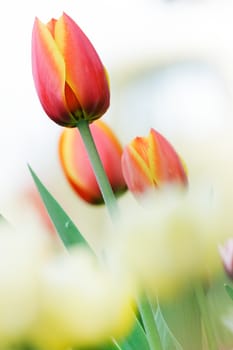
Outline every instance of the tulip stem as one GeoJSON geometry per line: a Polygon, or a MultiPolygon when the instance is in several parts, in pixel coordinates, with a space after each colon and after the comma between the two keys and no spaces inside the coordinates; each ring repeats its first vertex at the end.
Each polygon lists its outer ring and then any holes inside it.
{"type": "Polygon", "coordinates": [[[88,120],[80,120],[77,125],[88,154],[90,162],[91,162],[94,173],[105,203],[110,215],[112,219],[116,220],[115,219],[118,213],[118,207],[116,199],[108,179],[98,152],[92,135],[90,129],[88,120]]]}

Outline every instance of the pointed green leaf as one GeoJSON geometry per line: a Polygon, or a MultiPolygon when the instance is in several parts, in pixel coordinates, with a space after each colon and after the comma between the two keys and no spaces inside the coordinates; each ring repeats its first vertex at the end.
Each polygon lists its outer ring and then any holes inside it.
{"type": "Polygon", "coordinates": [[[121,350],[150,350],[149,344],[145,334],[144,330],[141,325],[137,318],[135,316],[135,323],[132,331],[127,338],[123,340],[124,341],[118,343],[121,350]]]}
{"type": "Polygon", "coordinates": [[[122,350],[113,340],[112,343],[102,346],[98,348],[92,349],[95,350],[122,350]]]}
{"type": "Polygon", "coordinates": [[[226,284],[224,286],[227,293],[232,300],[233,300],[233,288],[226,284]]]}
{"type": "Polygon", "coordinates": [[[65,246],[68,248],[76,244],[82,244],[87,246],[91,249],[87,242],[75,225],[59,204],[49,192],[29,165],[29,169],[43,202],[52,221],[59,235],[65,246]]]}
{"type": "Polygon", "coordinates": [[[141,318],[142,324],[144,329],[151,349],[162,350],[164,350],[163,349],[161,341],[160,336],[156,322],[155,323],[154,311],[152,307],[152,303],[151,301],[146,294],[141,294],[140,299],[137,303],[141,318]]]}

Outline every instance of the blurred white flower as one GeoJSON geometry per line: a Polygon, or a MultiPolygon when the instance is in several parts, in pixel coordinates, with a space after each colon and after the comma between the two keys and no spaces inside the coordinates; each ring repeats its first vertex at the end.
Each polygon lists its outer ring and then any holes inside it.
{"type": "Polygon", "coordinates": [[[117,227],[113,228],[114,233],[108,248],[110,262],[118,269],[120,264],[124,271],[135,278],[136,283],[150,294],[165,298],[176,293],[182,288],[187,288],[193,285],[197,279],[211,277],[221,266],[217,245],[231,232],[232,227],[226,219],[224,205],[215,201],[211,193],[193,188],[186,192],[169,188],[152,197],[147,198],[143,204],[134,203],[124,209],[124,214],[117,227]]]}
{"type": "Polygon", "coordinates": [[[66,254],[54,256],[42,272],[42,282],[40,286],[40,315],[39,320],[33,331],[33,336],[37,343],[43,347],[51,349],[63,349],[70,346],[90,346],[109,341],[112,337],[117,338],[122,337],[130,331],[133,322],[132,303],[132,292],[129,288],[129,284],[123,283],[120,279],[116,277],[101,264],[97,263],[96,259],[87,249],[78,247],[66,254]]]}
{"type": "Polygon", "coordinates": [[[30,344],[38,346],[43,349],[65,349],[70,346],[90,346],[110,341],[111,337],[118,338],[122,337],[129,332],[133,324],[133,305],[132,291],[129,283],[116,276],[86,248],[79,247],[69,251],[64,250],[57,242],[40,232],[36,232],[35,228],[23,231],[15,231],[1,224],[0,229],[0,348],[5,349],[13,345],[30,344]]]}
{"type": "Polygon", "coordinates": [[[39,278],[38,274],[39,270],[47,258],[50,250],[49,241],[42,235],[37,234],[34,230],[27,232],[16,232],[2,225],[0,227],[0,346],[8,343],[24,341],[26,337],[29,328],[37,316],[37,291],[39,283],[39,278]]]}

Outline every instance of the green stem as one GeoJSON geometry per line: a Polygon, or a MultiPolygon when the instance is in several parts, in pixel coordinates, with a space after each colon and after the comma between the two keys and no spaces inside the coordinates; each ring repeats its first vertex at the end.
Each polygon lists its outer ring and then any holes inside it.
{"type": "Polygon", "coordinates": [[[217,340],[216,339],[214,330],[212,326],[211,319],[209,315],[208,307],[207,306],[205,293],[202,285],[198,284],[195,289],[196,295],[197,300],[201,314],[204,330],[205,332],[209,350],[218,350],[217,340]]]}
{"type": "Polygon", "coordinates": [[[143,295],[138,302],[138,306],[145,330],[150,348],[152,350],[163,350],[163,349],[159,334],[155,320],[151,305],[146,295],[143,295]]]}
{"type": "Polygon", "coordinates": [[[118,208],[116,199],[108,179],[104,169],[93,139],[90,129],[89,124],[87,120],[80,120],[77,125],[86,148],[94,173],[105,203],[110,215],[112,219],[115,219],[118,213],[118,208]]]}

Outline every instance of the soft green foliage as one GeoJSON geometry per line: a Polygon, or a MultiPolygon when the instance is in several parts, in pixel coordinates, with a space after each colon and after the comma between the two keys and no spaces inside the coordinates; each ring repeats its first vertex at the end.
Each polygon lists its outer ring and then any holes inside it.
{"type": "Polygon", "coordinates": [[[182,346],[179,343],[169,328],[163,316],[159,306],[158,305],[156,312],[155,317],[158,329],[163,347],[164,350],[183,350],[182,346]]]}
{"type": "Polygon", "coordinates": [[[30,166],[29,167],[30,171],[37,188],[49,215],[59,235],[65,246],[68,248],[76,244],[83,244],[89,246],[87,242],[83,236],[74,224],[73,222],[58,203],[54,198],[49,192],[37,176],[30,166]]]}
{"type": "MultiPolygon", "coordinates": [[[[69,217],[58,203],[46,188],[35,173],[30,166],[28,166],[36,186],[39,192],[43,202],[54,225],[64,245],[68,248],[76,244],[83,244],[87,246],[91,249],[85,239],[69,217]]],[[[129,336],[118,344],[114,339],[111,343],[105,346],[101,347],[101,350],[149,350],[148,342],[144,331],[141,325],[135,316],[135,324],[132,331],[129,336]]]]}
{"type": "Polygon", "coordinates": [[[6,220],[2,214],[0,214],[0,224],[8,224],[6,220]]]}
{"type": "Polygon", "coordinates": [[[124,341],[119,344],[120,345],[120,349],[125,350],[147,350],[151,349],[149,347],[148,340],[147,340],[145,332],[137,318],[136,317],[134,327],[131,333],[124,341]]]}
{"type": "MultiPolygon", "coordinates": [[[[202,348],[202,340],[201,319],[200,315],[199,306],[194,292],[190,291],[181,295],[173,299],[170,303],[168,302],[162,305],[160,309],[163,317],[167,324],[170,331],[184,350],[188,349],[191,350],[198,350],[202,348]],[[190,339],[194,340],[190,343],[190,339]]],[[[176,346],[171,347],[166,345],[165,350],[178,349],[176,343],[176,346]]],[[[164,339],[165,343],[168,343],[168,338],[164,339]]],[[[165,330],[163,328],[163,333],[165,330]]]]}
{"type": "Polygon", "coordinates": [[[233,288],[226,284],[225,283],[225,287],[226,291],[231,299],[233,300],[233,288]]]}

